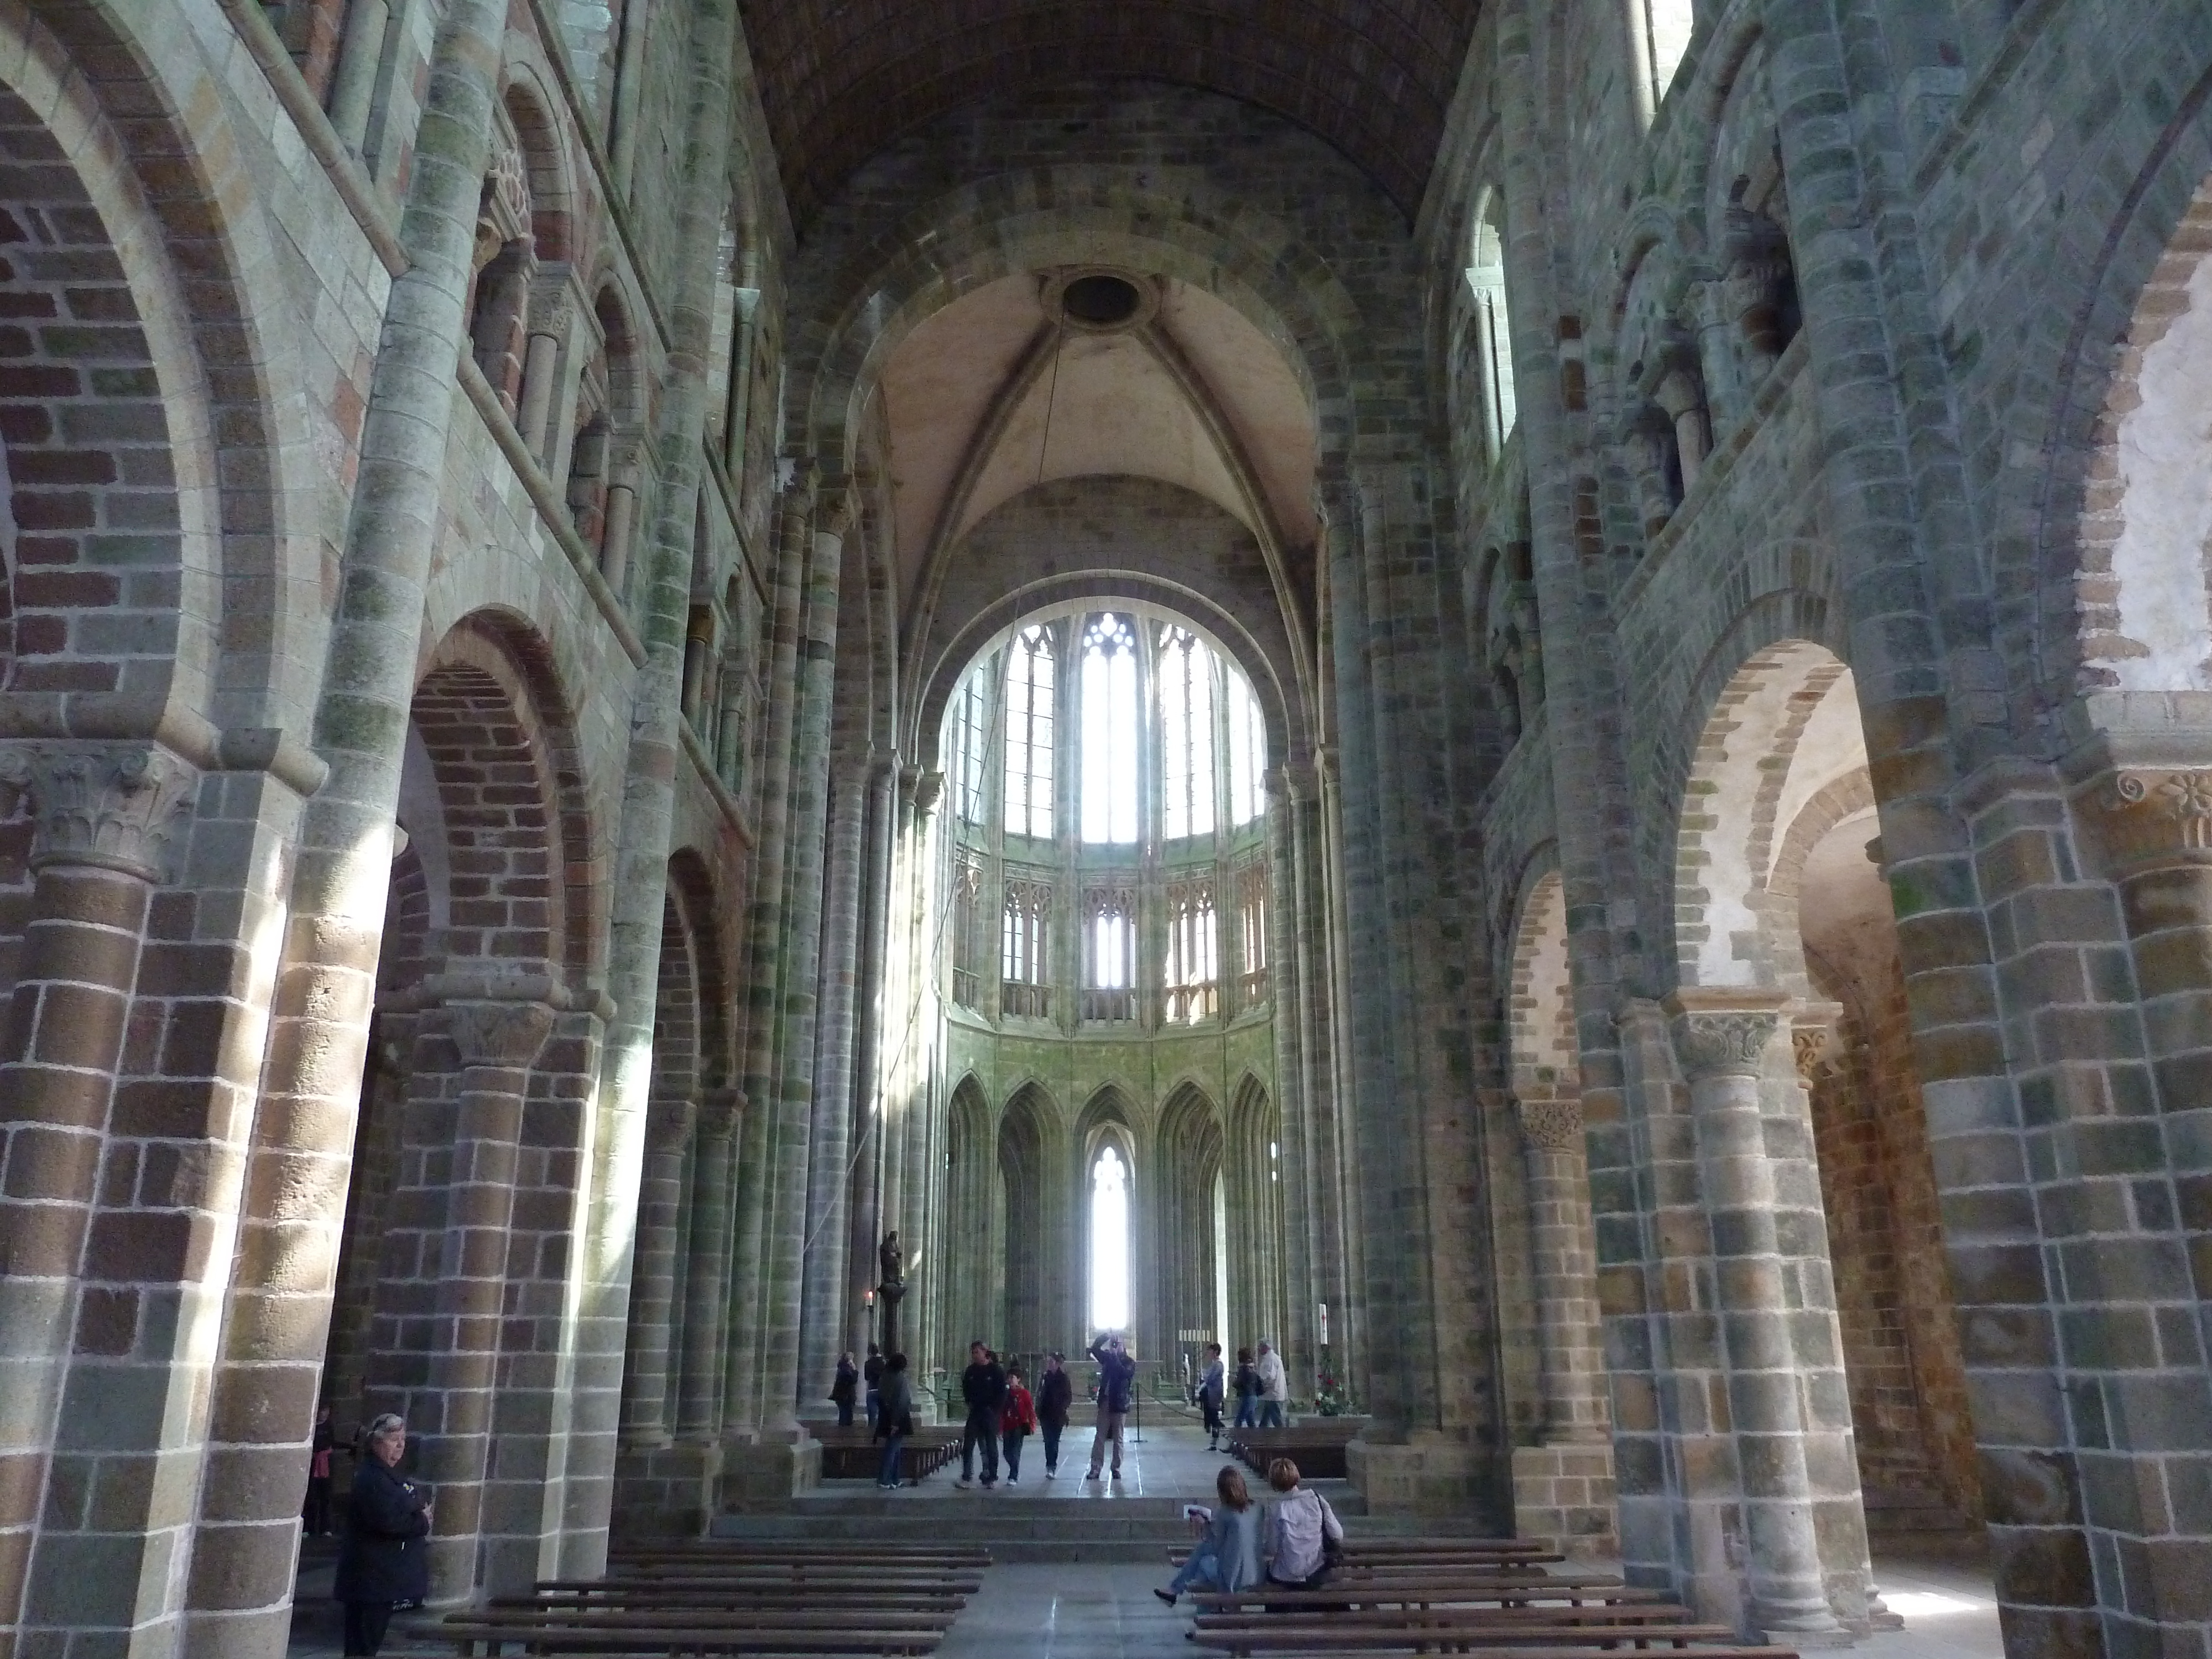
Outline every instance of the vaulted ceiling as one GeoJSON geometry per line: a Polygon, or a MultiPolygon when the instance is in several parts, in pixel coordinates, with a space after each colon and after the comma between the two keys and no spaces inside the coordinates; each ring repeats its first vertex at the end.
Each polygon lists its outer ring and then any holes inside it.
{"type": "Polygon", "coordinates": [[[1418,210],[1478,8],[1478,0],[742,0],[747,33],[794,218],[802,227],[854,170],[901,131],[977,98],[1017,88],[1100,76],[1143,77],[1210,88],[1273,110],[1324,137],[1371,175],[1410,217],[1418,210]]]}

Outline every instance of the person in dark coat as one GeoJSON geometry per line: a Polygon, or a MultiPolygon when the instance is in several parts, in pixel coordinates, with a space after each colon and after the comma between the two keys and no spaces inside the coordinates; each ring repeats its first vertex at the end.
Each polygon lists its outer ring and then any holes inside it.
{"type": "Polygon", "coordinates": [[[319,1404],[312,1442],[310,1470],[303,1510],[303,1533],[311,1538],[330,1534],[335,1433],[330,1403],[319,1404]]]}
{"type": "Polygon", "coordinates": [[[862,1367],[866,1413],[872,1435],[878,1430],[880,1389],[886,1363],[877,1343],[871,1342],[867,1346],[867,1357],[862,1367]]]}
{"type": "Polygon", "coordinates": [[[1042,1434],[1047,1480],[1055,1479],[1061,1435],[1068,1420],[1072,1404],[1073,1380],[1064,1366],[1064,1356],[1056,1351],[1048,1356],[1035,1401],[1042,1434]]]}
{"type": "Polygon", "coordinates": [[[849,1427],[853,1423],[860,1374],[851,1352],[848,1351],[841,1355],[837,1363],[830,1399],[837,1407],[837,1423],[840,1427],[849,1427]]]}
{"type": "Polygon", "coordinates": [[[429,1593],[428,1539],[431,1529],[432,1507],[427,1494],[397,1472],[406,1446],[406,1426],[402,1419],[387,1413],[371,1422],[365,1439],[369,1455],[362,1460],[354,1480],[347,1528],[339,1554],[332,1594],[344,1607],[344,1654],[373,1656],[380,1652],[395,1604],[421,1602],[429,1593]]]}
{"type": "Polygon", "coordinates": [[[999,1416],[1006,1397],[1006,1374],[983,1342],[979,1340],[970,1345],[971,1362],[962,1375],[962,1390],[967,1410],[962,1447],[962,1474],[955,1485],[958,1490],[969,1490],[975,1480],[974,1456],[980,1446],[983,1466],[981,1484],[985,1491],[991,1491],[997,1483],[999,1455],[999,1416]]]}

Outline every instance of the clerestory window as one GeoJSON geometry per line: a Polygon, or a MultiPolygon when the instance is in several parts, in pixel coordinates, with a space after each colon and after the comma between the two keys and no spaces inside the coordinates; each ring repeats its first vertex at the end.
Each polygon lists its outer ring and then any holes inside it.
{"type": "Polygon", "coordinates": [[[1084,634],[1079,686],[1081,702],[1080,811],[1081,838],[1085,843],[1127,844],[1138,841],[1139,799],[1137,636],[1127,617],[1106,612],[1091,618],[1084,634]]]}
{"type": "Polygon", "coordinates": [[[1052,628],[1041,624],[1023,629],[1009,650],[1005,774],[1006,828],[1008,834],[1046,840],[1054,835],[1055,640],[1052,628]]]}

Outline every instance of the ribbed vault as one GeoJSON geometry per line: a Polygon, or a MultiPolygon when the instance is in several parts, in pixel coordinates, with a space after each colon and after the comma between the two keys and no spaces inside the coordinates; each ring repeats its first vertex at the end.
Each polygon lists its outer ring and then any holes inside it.
{"type": "Polygon", "coordinates": [[[1008,87],[1122,75],[1197,86],[1261,105],[1311,129],[1360,165],[1411,218],[1419,203],[1478,9],[1474,0],[744,0],[744,21],[794,217],[802,226],[850,173],[897,133],[950,109],[1008,87]]]}

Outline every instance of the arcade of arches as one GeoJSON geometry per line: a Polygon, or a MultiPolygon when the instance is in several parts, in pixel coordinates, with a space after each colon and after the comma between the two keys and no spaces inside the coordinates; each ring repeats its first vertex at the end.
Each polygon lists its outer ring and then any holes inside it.
{"type": "Polygon", "coordinates": [[[1869,1560],[1897,1537],[1986,1538],[2012,1655],[2212,1659],[2212,49],[2200,6],[2149,0],[1164,0],[1092,9],[980,0],[0,0],[0,1655],[274,1656],[284,1650],[313,1419],[403,1412],[435,1504],[434,1602],[599,1570],[611,1536],[684,1534],[811,1484],[836,1354],[888,1335],[927,1378],[979,1336],[1024,1356],[1126,1328],[1149,1386],[1171,1391],[1206,1340],[1281,1347],[1295,1413],[1347,1407],[1361,1502],[1562,1541],[1745,1632],[1802,1648],[1852,1642],[1882,1619],[1869,1560]]]}

